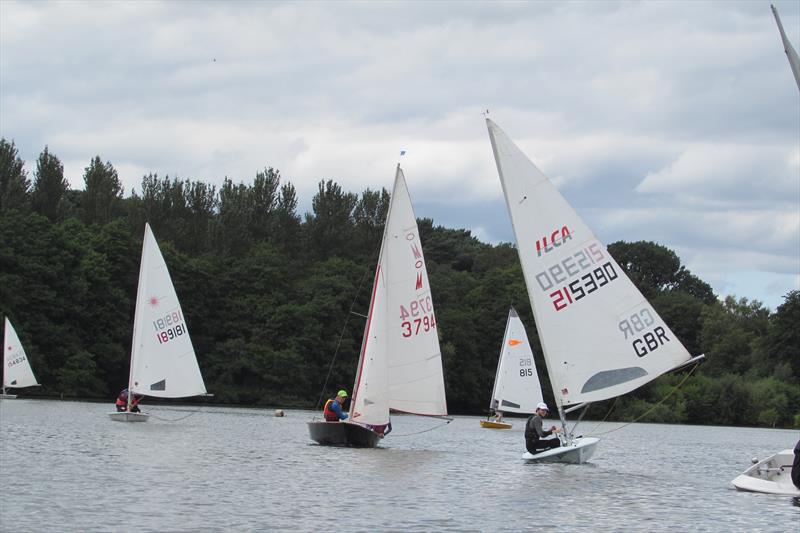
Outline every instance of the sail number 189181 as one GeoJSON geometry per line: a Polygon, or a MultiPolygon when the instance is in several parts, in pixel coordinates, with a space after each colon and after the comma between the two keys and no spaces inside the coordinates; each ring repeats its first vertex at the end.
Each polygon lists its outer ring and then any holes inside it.
{"type": "Polygon", "coordinates": [[[161,345],[186,333],[186,328],[180,310],[168,313],[168,314],[163,317],[153,321],[154,328],[156,332],[157,339],[161,345]]]}
{"type": "Polygon", "coordinates": [[[427,332],[436,327],[436,321],[430,296],[423,298],[418,298],[411,301],[407,308],[404,304],[400,304],[400,313],[402,336],[407,338],[416,335],[420,334],[420,332],[427,332]]]}

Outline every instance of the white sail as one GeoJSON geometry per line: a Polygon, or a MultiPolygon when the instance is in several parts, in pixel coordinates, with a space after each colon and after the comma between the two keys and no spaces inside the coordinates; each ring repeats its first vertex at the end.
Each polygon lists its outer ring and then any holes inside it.
{"type": "Polygon", "coordinates": [[[5,321],[4,344],[3,388],[18,388],[38,385],[37,381],[34,375],[28,359],[23,347],[9,319],[6,316],[5,321]]]}
{"type": "Polygon", "coordinates": [[[549,180],[522,152],[495,123],[487,118],[487,124],[497,166],[516,239],[518,251],[556,401],[560,406],[604,400],[631,391],[690,359],[689,353],[621,269],[609,253],[549,180]]]}
{"type": "Polygon", "coordinates": [[[136,393],[151,396],[175,398],[202,395],[206,393],[184,316],[163,257],[150,227],[146,223],[140,270],[134,325],[129,389],[136,393]]]}
{"type": "Polygon", "coordinates": [[[799,89],[800,89],[800,59],[785,33],[781,20],[775,7],[771,4],[771,8],[779,30],[786,55],[791,69],[799,89]]]}
{"type": "Polygon", "coordinates": [[[416,220],[403,173],[398,164],[383,238],[364,339],[351,412],[353,421],[369,424],[384,424],[388,422],[389,408],[403,412],[427,415],[447,415],[441,355],[436,328],[436,319],[416,220]]]}
{"type": "Polygon", "coordinates": [[[540,383],[536,369],[532,350],[524,326],[515,309],[511,308],[509,314],[500,354],[490,405],[491,409],[504,412],[525,413],[533,413],[537,404],[543,401],[540,383]]]}

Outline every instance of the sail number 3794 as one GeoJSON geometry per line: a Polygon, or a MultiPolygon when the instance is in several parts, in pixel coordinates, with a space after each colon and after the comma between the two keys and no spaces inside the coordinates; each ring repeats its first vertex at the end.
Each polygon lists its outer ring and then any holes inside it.
{"type": "Polygon", "coordinates": [[[400,304],[400,313],[402,336],[407,338],[421,333],[430,331],[436,327],[436,321],[430,296],[423,298],[419,298],[411,301],[407,308],[404,304],[400,304]]]}

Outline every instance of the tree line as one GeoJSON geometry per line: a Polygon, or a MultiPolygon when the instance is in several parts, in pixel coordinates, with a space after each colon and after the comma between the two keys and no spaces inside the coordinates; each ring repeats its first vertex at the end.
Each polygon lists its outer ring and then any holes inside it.
{"type": "MultiPolygon", "coordinates": [[[[13,141],[0,140],[0,311],[13,321],[42,387],[21,394],[112,399],[126,384],[144,222],[151,224],[167,263],[188,324],[206,386],[222,404],[316,407],[334,355],[327,393],[353,384],[372,279],[389,200],[387,189],[348,192],[332,179],[321,179],[309,212],[300,215],[295,187],[270,166],[256,173],[252,183],[236,183],[227,177],[218,188],[198,180],[148,174],[127,197],[113,165],[96,155],[84,170],[84,190],[69,189],[60,159],[44,147],[31,179],[13,141]]],[[[709,285],[691,273],[670,248],[651,242],[615,242],[607,248],[692,354],[706,353],[707,360],[692,374],[667,375],[617,400],[593,404],[587,417],[660,422],[800,427],[800,291],[790,291],[774,313],[759,302],[730,296],[720,301],[709,285]]],[[[515,306],[528,330],[547,402],[553,400],[516,249],[509,243],[493,245],[479,241],[468,230],[445,228],[424,217],[418,221],[436,308],[449,410],[454,413],[486,413],[509,306],[515,306]]]]}

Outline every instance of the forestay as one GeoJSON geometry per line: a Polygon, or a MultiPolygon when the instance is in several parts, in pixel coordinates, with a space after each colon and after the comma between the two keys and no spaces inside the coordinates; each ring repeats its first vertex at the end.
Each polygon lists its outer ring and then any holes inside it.
{"type": "Polygon", "coordinates": [[[130,390],[143,395],[174,398],[203,395],[206,391],[184,317],[165,262],[150,227],[146,223],[141,263],[135,315],[131,362],[130,390]]]}
{"type": "Polygon", "coordinates": [[[427,415],[447,415],[441,355],[436,328],[436,321],[429,283],[416,220],[402,170],[398,164],[375,279],[351,408],[352,421],[375,425],[389,422],[389,408],[408,413],[427,415]]]}
{"type": "Polygon", "coordinates": [[[509,313],[502,345],[490,404],[490,408],[503,412],[526,413],[533,413],[537,404],[543,401],[540,382],[537,373],[531,347],[524,326],[515,309],[511,308],[509,313]]]}
{"type": "Polygon", "coordinates": [[[20,388],[38,385],[26,354],[22,345],[9,319],[6,316],[4,330],[4,357],[3,388],[20,388]]]}
{"type": "Polygon", "coordinates": [[[690,359],[689,353],[621,269],[606,249],[548,179],[521,151],[493,121],[486,120],[498,170],[512,222],[525,279],[556,400],[560,406],[604,400],[631,391],[690,359]]]}

